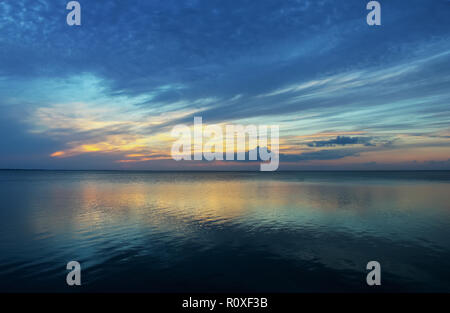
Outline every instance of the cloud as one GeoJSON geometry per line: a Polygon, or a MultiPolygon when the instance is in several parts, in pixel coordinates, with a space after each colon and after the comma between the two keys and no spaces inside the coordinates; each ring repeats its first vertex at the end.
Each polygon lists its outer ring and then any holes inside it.
{"type": "MultiPolygon", "coordinates": [[[[0,2],[0,47],[0,111],[8,122],[2,125],[2,134],[15,134],[2,151],[3,159],[13,160],[18,151],[26,150],[40,155],[38,164],[49,166],[64,161],[66,165],[81,166],[84,161],[94,165],[86,153],[113,166],[128,153],[154,156],[167,154],[170,149],[166,135],[175,124],[192,124],[193,116],[202,116],[205,123],[279,124],[282,138],[331,132],[341,137],[322,136],[307,144],[309,148],[370,146],[380,150],[386,147],[380,141],[399,146],[395,138],[405,134],[416,133],[428,138],[418,141],[409,136],[402,141],[435,148],[449,137],[430,137],[447,129],[450,122],[450,53],[448,2],[412,0],[408,6],[394,0],[383,4],[383,28],[372,28],[365,24],[365,9],[360,0],[286,1],[261,0],[256,7],[254,1],[192,0],[119,1],[115,0],[86,1],[82,3],[82,27],[68,27],[65,22],[65,4],[47,0],[0,2]],[[351,133],[363,133],[365,137],[345,137],[351,133]]],[[[353,152],[334,149],[299,153],[295,144],[286,148],[286,158],[332,160],[353,152]]],[[[12,164],[0,162],[0,167],[12,164]]]]}
{"type": "Polygon", "coordinates": [[[355,137],[337,136],[335,139],[319,141],[314,141],[307,144],[310,147],[323,147],[340,145],[344,146],[347,145],[351,145],[362,144],[366,146],[372,146],[376,145],[370,142],[372,138],[364,137],[355,137]]]}

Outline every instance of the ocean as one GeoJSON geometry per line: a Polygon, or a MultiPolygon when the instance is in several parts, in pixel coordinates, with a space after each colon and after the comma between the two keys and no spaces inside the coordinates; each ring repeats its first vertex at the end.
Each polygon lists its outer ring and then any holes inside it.
{"type": "Polygon", "coordinates": [[[123,171],[38,171],[4,170],[0,172],[0,292],[277,292],[450,292],[450,172],[233,172],[145,172],[123,171]],[[68,261],[77,261],[81,266],[81,286],[68,286],[66,281],[68,261]],[[366,283],[367,265],[371,261],[378,261],[381,267],[381,286],[370,286],[366,283]]]}

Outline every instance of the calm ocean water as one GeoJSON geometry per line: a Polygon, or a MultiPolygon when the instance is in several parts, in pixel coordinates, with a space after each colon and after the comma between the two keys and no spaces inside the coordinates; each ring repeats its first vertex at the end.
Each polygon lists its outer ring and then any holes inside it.
{"type": "Polygon", "coordinates": [[[59,171],[0,171],[0,291],[62,291],[224,292],[407,291],[427,292],[431,291],[450,292],[450,172],[333,172],[249,173],[211,172],[207,173],[59,171]],[[80,261],[82,286],[73,288],[66,285],[66,263],[72,260],[80,261]],[[366,264],[373,260],[380,261],[382,286],[373,288],[366,285],[366,264]]]}

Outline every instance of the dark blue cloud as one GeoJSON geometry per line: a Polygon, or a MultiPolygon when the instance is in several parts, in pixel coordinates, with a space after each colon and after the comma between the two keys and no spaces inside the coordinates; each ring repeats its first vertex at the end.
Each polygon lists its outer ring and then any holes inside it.
{"type": "Polygon", "coordinates": [[[365,26],[365,4],[359,0],[341,2],[331,1],[232,1],[215,0],[193,1],[164,0],[158,1],[116,1],[110,0],[82,1],[82,27],[68,27],[65,23],[65,0],[59,1],[11,1],[1,7],[0,15],[8,15],[9,19],[2,21],[2,52],[0,59],[2,72],[9,75],[45,75],[64,76],[82,71],[95,73],[110,81],[115,92],[141,93],[164,84],[182,83],[192,87],[186,96],[197,97],[208,94],[227,96],[232,93],[258,94],[290,82],[296,82],[321,72],[337,72],[354,65],[373,66],[393,62],[415,53],[416,44],[431,36],[436,38],[448,35],[448,5],[443,1],[426,2],[422,1],[391,1],[383,3],[383,26],[378,30],[365,26]]]}
{"type": "Polygon", "coordinates": [[[371,138],[365,137],[354,137],[338,136],[334,139],[327,140],[321,141],[314,141],[310,143],[307,144],[308,146],[313,147],[327,147],[339,145],[345,146],[346,145],[351,145],[362,144],[368,146],[374,145],[375,144],[371,143],[371,138]]]}

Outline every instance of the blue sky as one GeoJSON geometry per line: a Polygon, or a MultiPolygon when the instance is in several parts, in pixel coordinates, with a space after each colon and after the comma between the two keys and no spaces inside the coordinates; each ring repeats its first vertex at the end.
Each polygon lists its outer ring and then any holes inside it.
{"type": "Polygon", "coordinates": [[[81,1],[82,26],[66,25],[67,1],[21,0],[1,0],[0,5],[0,131],[4,140],[0,148],[0,168],[87,169],[253,169],[253,164],[181,163],[170,160],[170,130],[177,124],[192,124],[194,116],[201,116],[206,124],[248,123],[280,126],[281,169],[450,169],[450,0],[380,1],[382,9],[382,26],[366,25],[366,1],[248,0],[81,1]]]}

